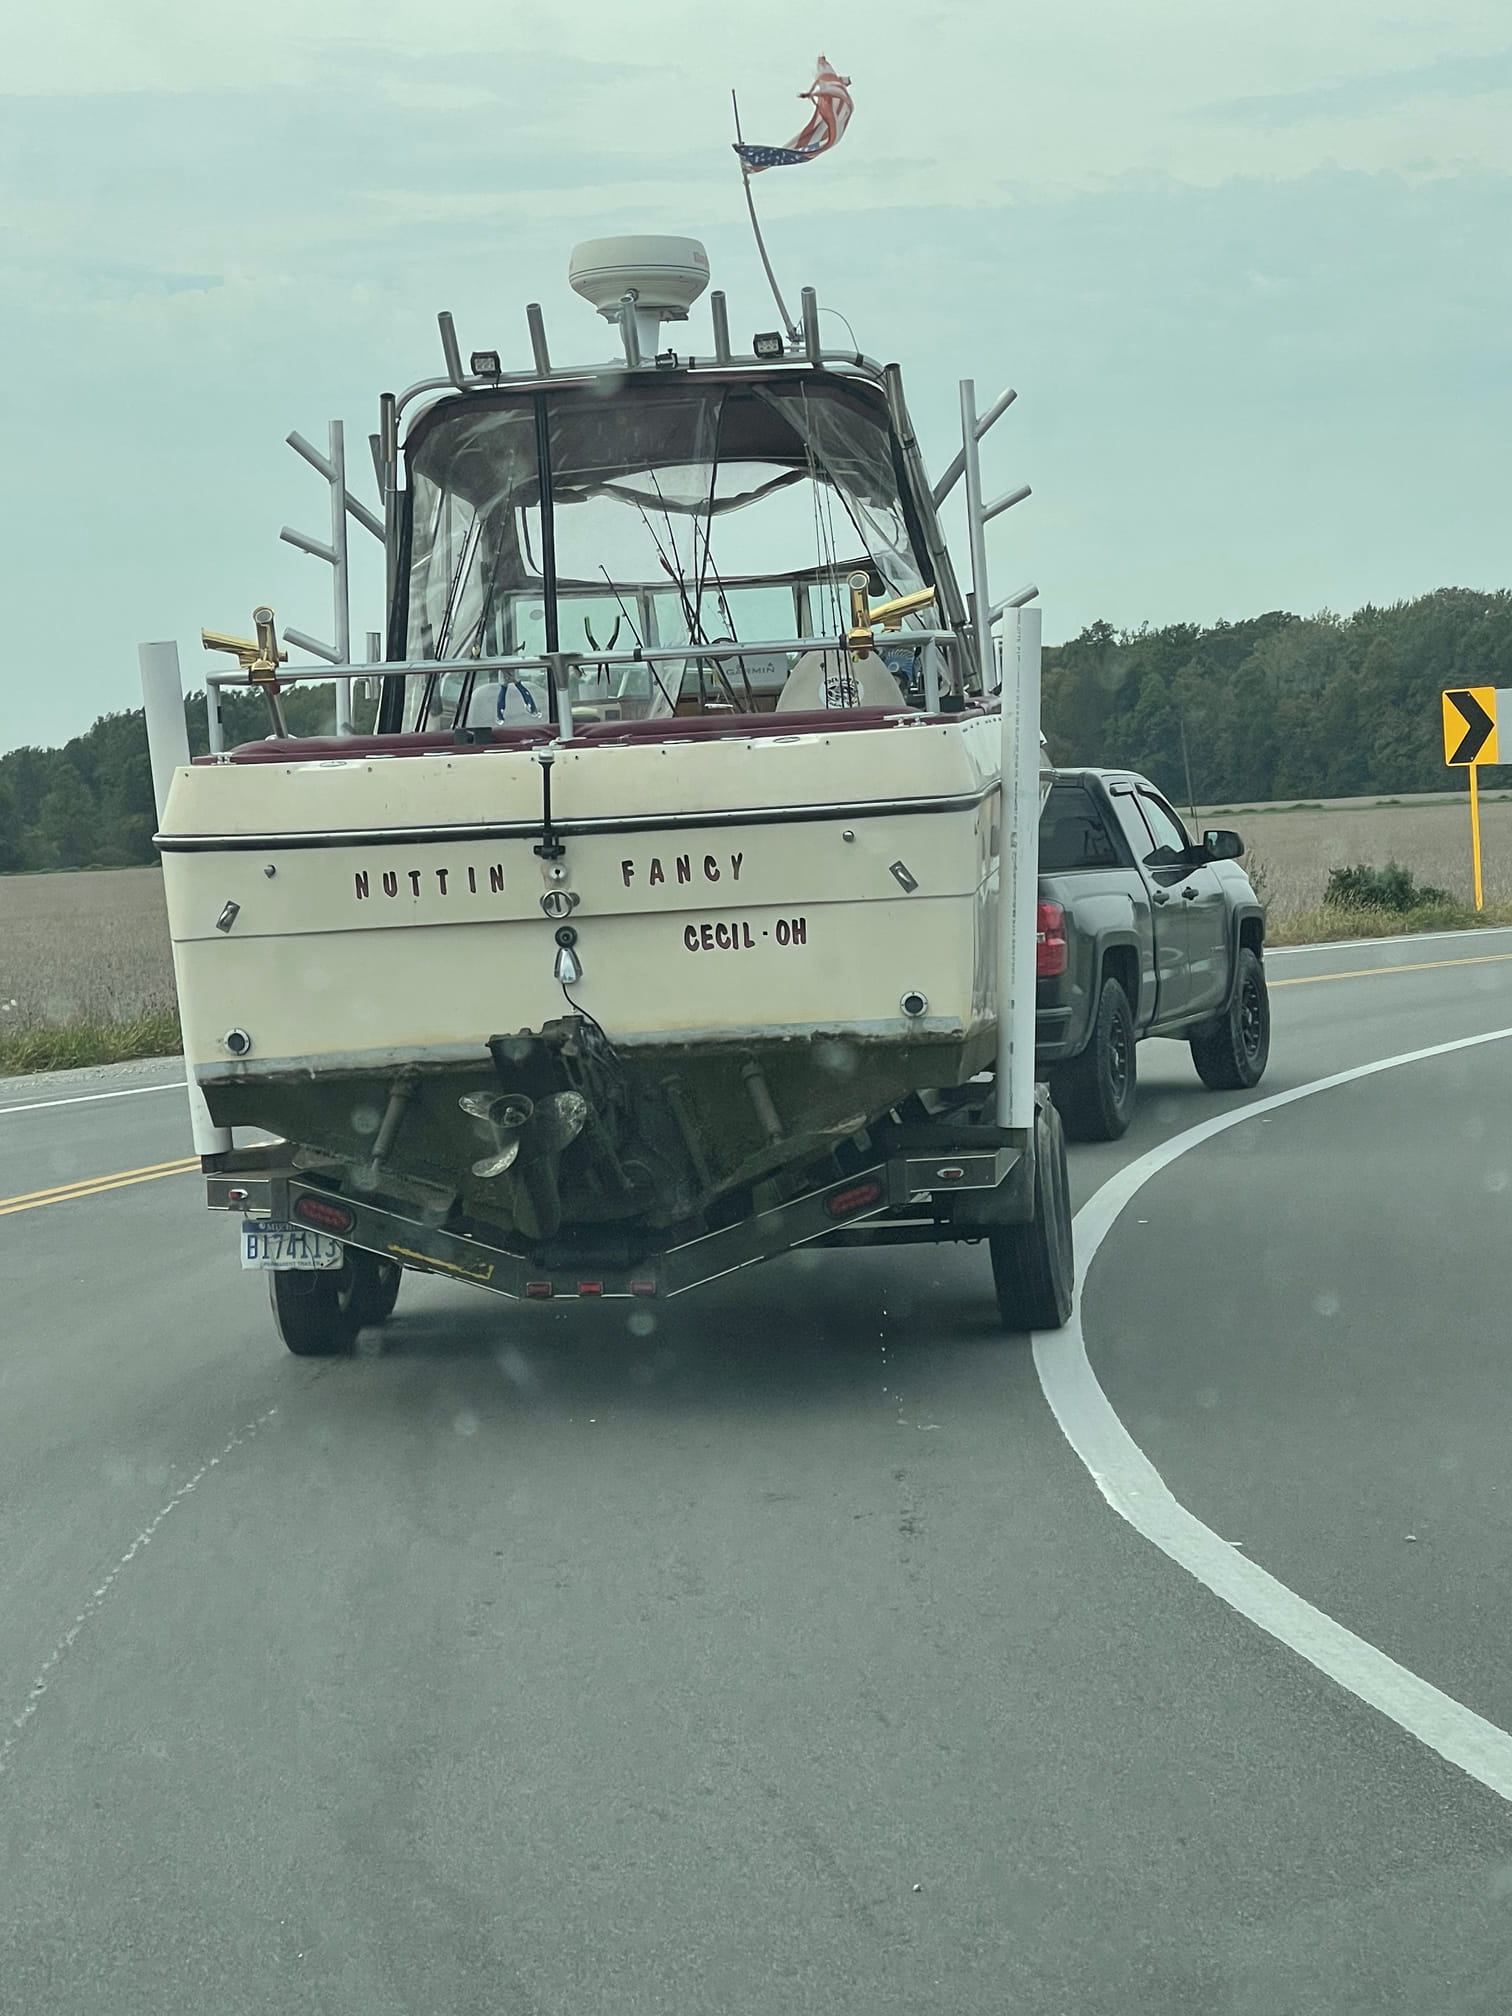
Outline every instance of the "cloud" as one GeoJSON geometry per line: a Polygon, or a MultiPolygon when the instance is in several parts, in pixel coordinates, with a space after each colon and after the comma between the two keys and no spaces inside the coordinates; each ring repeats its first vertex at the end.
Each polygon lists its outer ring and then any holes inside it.
{"type": "Polygon", "coordinates": [[[1193,108],[1189,118],[1273,128],[1327,121],[1360,119],[1415,106],[1426,100],[1466,100],[1512,90],[1512,47],[1492,54],[1453,58],[1392,71],[1369,73],[1296,91],[1223,100],[1193,108]]]}
{"type": "Polygon", "coordinates": [[[179,273],[128,266],[106,266],[82,272],[79,277],[85,292],[94,300],[115,301],[158,295],[171,296],[188,293],[203,293],[223,287],[224,276],[215,274],[179,273]]]}

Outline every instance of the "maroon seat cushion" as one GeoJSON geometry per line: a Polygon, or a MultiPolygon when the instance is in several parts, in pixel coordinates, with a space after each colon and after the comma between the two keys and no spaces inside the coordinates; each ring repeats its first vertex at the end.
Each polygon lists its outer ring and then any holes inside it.
{"type": "MultiPolygon", "coordinates": [[[[232,763],[283,763],[354,759],[367,756],[394,757],[442,754],[461,754],[536,747],[555,738],[557,731],[552,724],[528,724],[519,726],[496,726],[487,740],[458,741],[453,730],[439,730],[400,734],[272,738],[240,745],[228,753],[232,763]]],[[[214,757],[199,757],[195,762],[215,762],[214,757]]]]}
{"type": "Polygon", "coordinates": [[[575,742],[601,745],[712,739],[750,739],[884,727],[909,714],[901,704],[897,707],[882,706],[838,709],[796,710],[785,713],[736,713],[599,723],[582,728],[573,738],[575,742]]]}

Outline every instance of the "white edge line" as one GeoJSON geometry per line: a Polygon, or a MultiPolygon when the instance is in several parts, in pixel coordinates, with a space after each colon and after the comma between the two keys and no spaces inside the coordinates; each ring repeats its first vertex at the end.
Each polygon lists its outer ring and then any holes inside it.
{"type": "Polygon", "coordinates": [[[26,1113],[83,1103],[88,1103],[158,1092],[185,1090],[186,1080],[178,1079],[163,1085],[157,1085],[68,1097],[16,1105],[0,1105],[0,1117],[10,1114],[26,1113]]]}
{"type": "Polygon", "coordinates": [[[1437,932],[1405,933],[1374,939],[1346,938],[1302,944],[1280,946],[1267,943],[1264,949],[1266,959],[1301,953],[1340,952],[1350,949],[1365,949],[1385,947],[1404,947],[1458,939],[1483,939],[1512,932],[1512,926],[1478,926],[1437,932]]]}
{"type": "MultiPolygon", "coordinates": [[[[1071,1319],[1064,1331],[1035,1333],[1032,1350],[1043,1393],[1062,1432],[1110,1506],[1166,1556],[1244,1617],[1503,1800],[1512,1801],[1512,1736],[1432,1686],[1320,1610],[1224,1541],[1177,1501],[1114,1411],[1086,1356],[1080,1287],[1071,1319]]],[[[1074,1220],[1081,1279],[1122,1211],[1143,1186],[1179,1157],[1235,1126],[1321,1092],[1394,1069],[1512,1037],[1510,1027],[1359,1065],[1217,1115],[1161,1144],[1121,1170],[1084,1205],[1074,1220]]]]}

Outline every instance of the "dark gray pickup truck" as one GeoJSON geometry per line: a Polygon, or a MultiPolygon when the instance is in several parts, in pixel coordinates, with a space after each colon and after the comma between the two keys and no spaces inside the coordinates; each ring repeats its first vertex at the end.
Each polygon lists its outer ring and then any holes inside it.
{"type": "Polygon", "coordinates": [[[1136,1091],[1136,1043],[1150,1036],[1187,1040],[1199,1076],[1212,1089],[1241,1089],[1258,1083],[1268,1059],[1270,1020],[1263,961],[1265,915],[1239,862],[1244,846],[1236,832],[1210,828],[1194,844],[1173,808],[1145,778],[1119,770],[1056,771],[1040,824],[1036,1053],[1070,1139],[1116,1140],[1131,1123],[1136,1091]]]}

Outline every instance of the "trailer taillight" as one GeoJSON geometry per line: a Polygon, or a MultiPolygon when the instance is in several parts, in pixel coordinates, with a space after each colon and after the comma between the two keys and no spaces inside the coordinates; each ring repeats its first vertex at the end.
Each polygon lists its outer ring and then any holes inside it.
{"type": "Polygon", "coordinates": [[[851,1216],[877,1203],[884,1195],[882,1185],[876,1182],[864,1182],[836,1193],[827,1200],[825,1206],[826,1211],[832,1218],[841,1219],[851,1216]]]}
{"type": "Polygon", "coordinates": [[[1058,903],[1042,902],[1037,905],[1036,924],[1036,977],[1056,977],[1067,971],[1068,953],[1064,930],[1064,910],[1058,903]]]}
{"type": "Polygon", "coordinates": [[[354,1215],[347,1207],[329,1199],[306,1195],[296,1201],[293,1208],[294,1216],[307,1223],[333,1233],[341,1233],[350,1230],[355,1222],[354,1215]]]}

